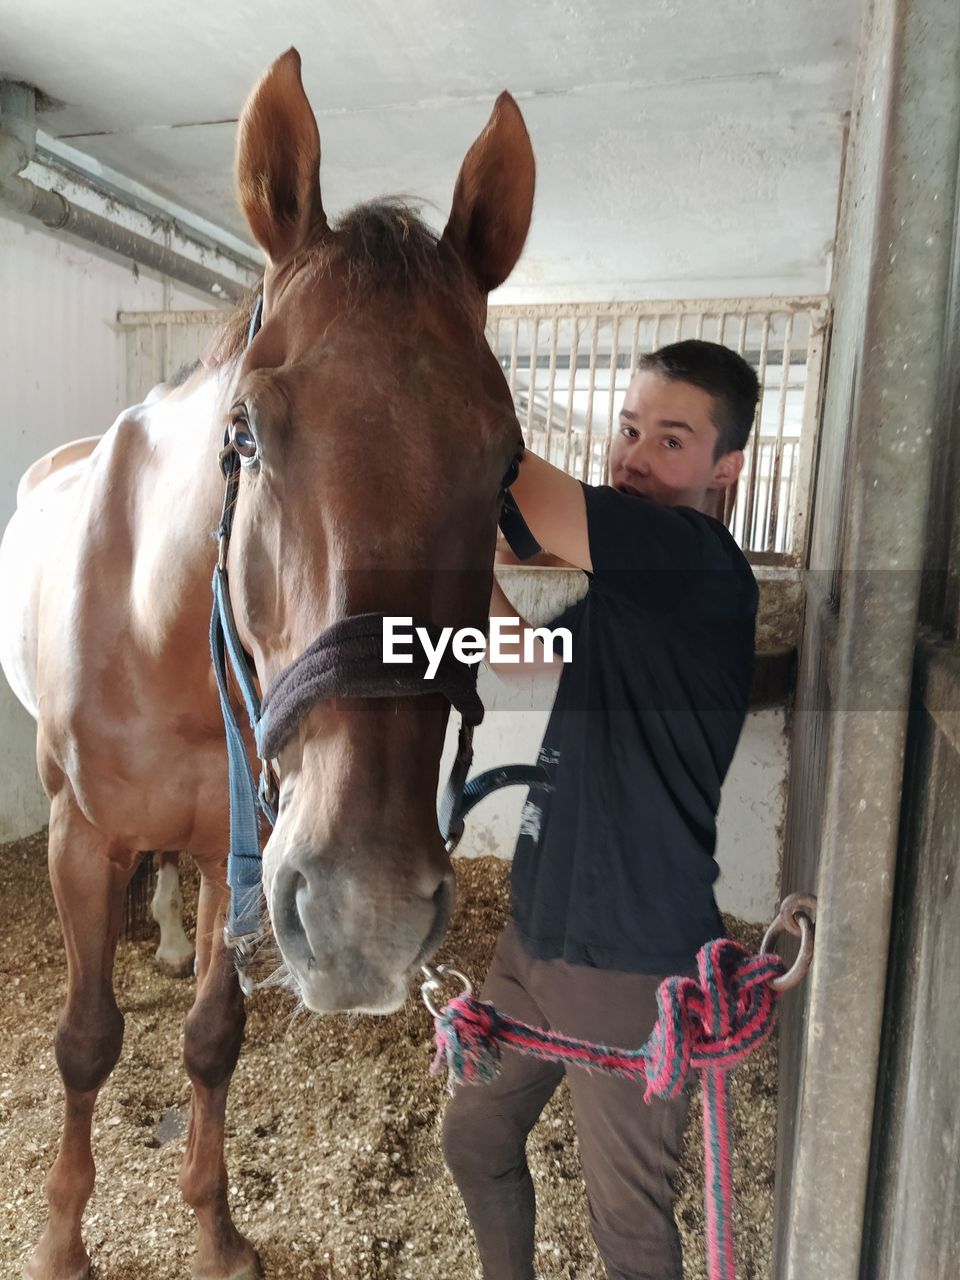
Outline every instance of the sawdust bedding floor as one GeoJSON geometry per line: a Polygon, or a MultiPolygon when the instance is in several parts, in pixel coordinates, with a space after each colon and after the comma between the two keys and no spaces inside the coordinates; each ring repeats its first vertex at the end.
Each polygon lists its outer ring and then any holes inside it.
{"type": "MultiPolygon", "coordinates": [[[[258,990],[250,1002],[245,1043],[230,1092],[225,1148],[236,1224],[258,1247],[268,1280],[464,1280],[480,1274],[468,1223],[438,1148],[438,1124],[446,1094],[443,1082],[430,1076],[431,1025],[418,997],[387,1018],[295,1016],[291,994],[277,988],[258,990]]],[[[176,1186],[189,1106],[189,1087],[180,1059],[182,1023],[192,1000],[194,981],[165,978],[154,966],[155,937],[148,930],[140,941],[120,944],[115,985],[127,1021],[123,1055],[99,1099],[93,1131],[98,1181],[84,1221],[96,1280],[184,1280],[192,1254],[194,1224],[176,1186]]],[[[46,872],[45,832],[0,848],[0,896],[5,912],[0,971],[5,995],[0,1020],[0,1275],[16,1277],[46,1218],[43,1178],[56,1153],[62,1103],[51,1038],[66,989],[63,948],[46,872]]],[[[734,1076],[735,1226],[739,1280],[768,1280],[771,1273],[777,1051],[771,1042],[734,1076]]],[[[561,1087],[530,1139],[530,1162],[538,1193],[537,1262],[540,1280],[602,1280],[604,1273],[590,1238],[568,1094],[561,1087]]],[[[484,973],[506,910],[508,864],[492,857],[457,861],[458,908],[442,954],[478,979],[484,973]]],[[[701,1108],[692,1106],[676,1217],[684,1240],[685,1280],[704,1280],[701,1108]]],[[[184,894],[191,925],[196,901],[196,875],[183,859],[184,894]]],[[[727,919],[730,935],[755,948],[761,931],[727,919]]]]}

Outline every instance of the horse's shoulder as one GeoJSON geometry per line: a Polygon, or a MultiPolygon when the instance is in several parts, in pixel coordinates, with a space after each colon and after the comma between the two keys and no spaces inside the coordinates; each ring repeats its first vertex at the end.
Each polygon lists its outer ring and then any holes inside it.
{"type": "Polygon", "coordinates": [[[82,461],[91,455],[101,440],[102,436],[90,436],[58,446],[33,463],[23,475],[17,488],[17,507],[22,507],[27,498],[38,488],[41,483],[70,464],[82,461]]]}
{"type": "Polygon", "coordinates": [[[151,410],[145,403],[123,410],[102,438],[102,442],[98,457],[98,469],[108,472],[138,463],[149,446],[151,410]]]}
{"type": "Polygon", "coordinates": [[[94,458],[90,467],[84,471],[91,476],[112,471],[140,454],[146,437],[148,412],[143,405],[137,405],[123,411],[103,435],[86,437],[57,446],[33,463],[23,475],[17,488],[17,505],[20,509],[42,485],[53,477],[62,478],[67,468],[94,458]]]}

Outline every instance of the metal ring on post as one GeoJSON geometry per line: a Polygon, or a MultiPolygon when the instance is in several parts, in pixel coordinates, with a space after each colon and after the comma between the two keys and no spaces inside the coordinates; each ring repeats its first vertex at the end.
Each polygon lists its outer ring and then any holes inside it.
{"type": "Polygon", "coordinates": [[[440,1013],[435,1007],[431,998],[431,993],[439,991],[442,987],[442,982],[445,977],[450,976],[458,979],[463,986],[458,996],[471,996],[473,992],[472,984],[465,974],[449,965],[441,964],[436,969],[424,963],[421,967],[421,971],[425,976],[425,980],[421,985],[421,996],[428,1011],[434,1019],[441,1017],[440,1013]]]}
{"type": "Polygon", "coordinates": [[[779,992],[787,991],[799,984],[807,974],[813,954],[817,900],[814,895],[797,893],[789,895],[783,902],[779,914],[766,931],[759,954],[769,954],[773,938],[782,931],[800,937],[800,947],[798,956],[792,967],[783,975],[770,981],[771,988],[779,992]]]}

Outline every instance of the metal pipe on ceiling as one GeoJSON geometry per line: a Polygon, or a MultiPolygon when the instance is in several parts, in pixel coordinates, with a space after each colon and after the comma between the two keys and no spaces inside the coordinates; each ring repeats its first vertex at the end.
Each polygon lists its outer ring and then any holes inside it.
{"type": "MultiPolygon", "coordinates": [[[[195,260],[75,204],[59,193],[41,187],[21,174],[33,157],[35,146],[36,90],[31,86],[4,81],[0,86],[0,205],[37,220],[52,230],[65,232],[155,272],[226,301],[239,301],[248,292],[248,286],[224,275],[195,260]]],[[[178,235],[189,242],[191,238],[178,228],[178,235]]]]}

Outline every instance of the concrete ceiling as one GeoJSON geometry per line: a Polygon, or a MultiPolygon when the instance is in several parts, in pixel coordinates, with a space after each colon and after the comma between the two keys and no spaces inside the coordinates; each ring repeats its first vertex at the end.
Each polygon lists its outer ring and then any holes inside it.
{"type": "Polygon", "coordinates": [[[167,0],[144,6],[121,0],[0,0],[0,76],[28,81],[64,104],[38,121],[44,131],[247,241],[251,240],[232,196],[232,161],[236,119],[247,92],[272,59],[291,43],[301,51],[305,86],[321,126],[323,203],[331,215],[361,200],[393,192],[423,197],[427,219],[442,227],[462,155],[484,124],[499,90],[509,88],[524,112],[538,162],[537,204],[525,254],[499,301],[823,292],[834,233],[843,132],[852,96],[861,0],[595,0],[577,5],[561,0],[489,0],[485,3],[291,0],[278,7],[265,0],[167,0]]]}

